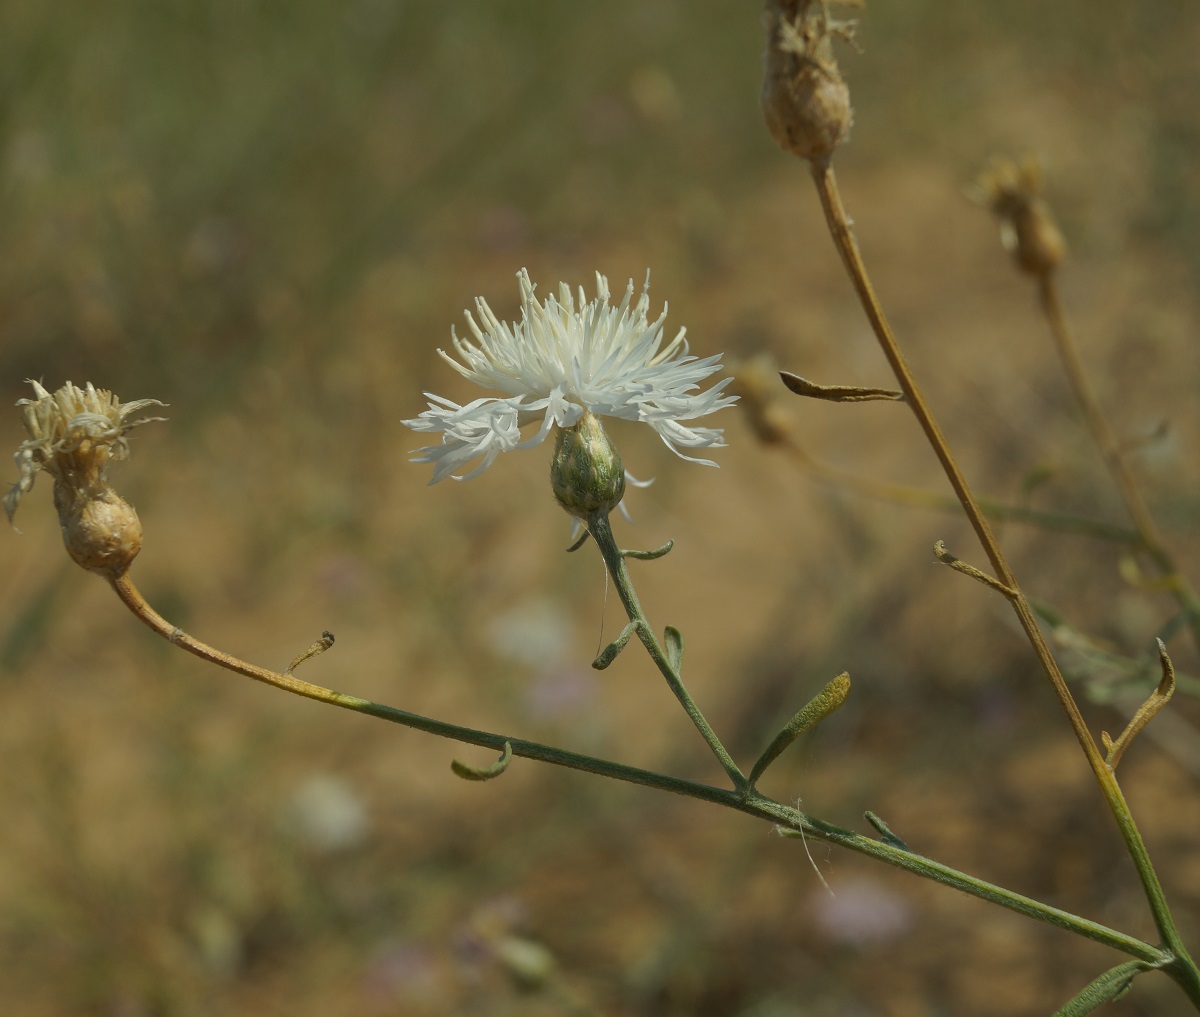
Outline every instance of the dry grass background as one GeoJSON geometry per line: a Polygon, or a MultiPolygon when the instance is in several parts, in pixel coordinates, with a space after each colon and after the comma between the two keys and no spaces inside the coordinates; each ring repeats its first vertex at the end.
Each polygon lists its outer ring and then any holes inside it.
{"type": "MultiPolygon", "coordinates": [[[[280,667],[328,627],[338,645],[306,668],[311,679],[427,714],[715,781],[719,772],[648,664],[631,651],[603,675],[587,669],[600,634],[620,625],[595,554],[563,555],[570,527],[547,490],[545,450],[509,456],[476,482],[425,489],[427,469],[405,463],[422,390],[467,394],[433,353],[477,293],[511,318],[521,265],[541,286],[643,277],[700,354],[773,352],[783,365],[822,382],[886,383],[885,369],[836,262],[803,170],[775,151],[757,119],[758,5],[671,0],[469,3],[41,3],[11,0],[0,8],[0,367],[0,393],[15,401],[29,376],[168,400],[170,423],[140,430],[119,482],[147,529],[135,577],[160,611],[198,636],[251,660],[280,667]]],[[[40,488],[0,548],[0,999],[5,1013],[28,1015],[541,1014],[911,1017],[1046,1014],[1114,959],[1101,949],[849,856],[813,851],[836,896],[826,895],[800,847],[737,815],[518,761],[498,783],[464,784],[447,764],[482,754],[245,683],[171,650],[125,615],[104,585],[69,566],[40,488]],[[536,943],[556,961],[547,983],[524,987],[500,958],[536,943]]],[[[1010,501],[1124,519],[1055,365],[1031,292],[1000,254],[991,221],[962,198],[962,186],[995,151],[1037,152],[1073,250],[1064,293],[1115,427],[1131,438],[1171,425],[1137,460],[1155,511],[1195,578],[1197,492],[1198,10],[1187,4],[873,3],[848,72],[858,124],[837,168],[881,297],[978,489],[1010,501]]],[[[960,518],[875,503],[815,483],[728,412],[719,472],[683,464],[634,428],[615,433],[629,468],[659,482],[632,497],[627,543],[678,547],[634,574],[651,619],[685,631],[689,686],[740,759],[750,759],[806,695],[843,668],[857,683],[849,706],[770,773],[765,789],[848,826],[876,809],[919,851],[1107,923],[1150,935],[1132,872],[1070,736],[1000,600],[931,562],[933,540],[976,554],[960,518]]],[[[1029,592],[1117,651],[1142,654],[1172,611],[1164,597],[1122,584],[1112,546],[1008,524],[1002,537],[1029,592]]],[[[1191,943],[1200,941],[1198,778],[1146,740],[1122,764],[1128,793],[1191,943]]],[[[936,465],[899,407],[802,405],[790,405],[805,448],[846,470],[942,489],[936,465]]],[[[1183,999],[1165,979],[1146,979],[1112,1014],[1179,1014],[1183,999]]],[[[16,413],[0,419],[0,446],[17,447],[16,413]]],[[[1093,727],[1120,728],[1116,713],[1090,706],[1093,727]]],[[[1177,637],[1179,667],[1195,672],[1196,655],[1177,637]]]]}

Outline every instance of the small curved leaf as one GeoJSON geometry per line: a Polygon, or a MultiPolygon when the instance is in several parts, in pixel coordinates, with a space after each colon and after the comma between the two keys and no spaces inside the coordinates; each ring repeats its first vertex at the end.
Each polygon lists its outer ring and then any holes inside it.
{"type": "Polygon", "coordinates": [[[638,622],[629,622],[619,636],[604,648],[592,663],[592,667],[597,670],[604,670],[610,665],[624,648],[638,628],[638,622]]]}
{"type": "Polygon", "coordinates": [[[623,549],[621,553],[623,557],[639,560],[653,560],[665,556],[674,546],[673,538],[660,547],[652,550],[633,550],[623,549]]]}
{"type": "Polygon", "coordinates": [[[460,778],[471,781],[486,781],[496,778],[506,771],[512,758],[512,750],[511,743],[506,740],[503,752],[496,762],[489,766],[480,768],[470,766],[456,759],[451,760],[451,769],[460,778]]]}

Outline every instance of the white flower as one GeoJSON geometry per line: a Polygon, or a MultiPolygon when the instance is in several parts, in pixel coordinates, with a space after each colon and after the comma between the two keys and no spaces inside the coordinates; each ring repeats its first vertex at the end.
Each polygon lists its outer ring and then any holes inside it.
{"type": "Polygon", "coordinates": [[[488,468],[500,453],[541,444],[553,426],[573,427],[585,412],[648,423],[677,455],[695,462],[716,465],[680,450],[723,446],[722,430],[681,424],[734,404],[737,397],[721,394],[730,378],[703,392],[698,384],[719,370],[720,354],[702,359],[689,355],[684,328],[662,349],[666,306],[656,321],[648,322],[648,281],[635,305],[632,279],[619,306],[611,307],[607,279],[597,273],[597,297],[587,302],[581,287],[576,301],[567,285],[561,283],[558,296],[539,302],[526,269],[518,272],[522,318],[511,325],[500,321],[481,297],[476,302],[478,323],[468,310],[466,317],[475,341],[459,338],[452,329],[453,346],[461,362],[439,348],[439,354],[460,374],[483,387],[503,393],[460,404],[428,392],[429,410],[402,422],[414,430],[441,434],[441,443],[416,450],[412,461],[435,465],[431,484],[447,478],[468,479],[488,468]],[[483,461],[464,477],[454,475],[466,464],[481,457],[483,461]],[[521,428],[538,421],[537,433],[522,439],[521,428]]]}

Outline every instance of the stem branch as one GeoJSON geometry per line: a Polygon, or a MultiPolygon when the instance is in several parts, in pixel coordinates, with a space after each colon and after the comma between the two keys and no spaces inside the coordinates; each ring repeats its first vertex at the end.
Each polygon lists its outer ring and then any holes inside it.
{"type": "Polygon", "coordinates": [[[874,333],[910,407],[944,471],[993,568],[996,579],[1011,592],[1008,599],[1029,642],[1066,715],[1112,813],[1135,866],[1161,939],[1187,971],[1177,978],[1194,1001],[1200,1006],[1200,972],[1190,959],[1178,933],[1144,843],[1119,786],[1090,732],[1036,621],[1031,608],[924,397],[876,297],[841,199],[833,171],[828,164],[812,163],[811,171],[830,233],[874,333]]]}
{"type": "Polygon", "coordinates": [[[729,808],[776,824],[799,835],[831,843],[884,862],[1035,919],[1096,941],[1154,966],[1169,966],[1172,955],[1142,940],[979,879],[899,847],[830,824],[746,788],[726,789],[614,762],[531,741],[447,723],[335,691],[242,661],[203,643],[170,624],[147,603],[126,573],[110,582],[115,592],[131,612],[162,637],[204,660],[231,671],[294,694],[449,739],[501,751],[509,744],[513,755],[673,793],[729,808]]]}
{"type": "Polygon", "coordinates": [[[595,513],[587,519],[587,529],[595,541],[630,621],[650,656],[663,675],[673,693],[739,792],[749,786],[747,779],[730,755],[683,684],[682,678],[659,642],[642,608],[631,580],[625,560],[627,553],[621,550],[615,539],[606,513],[595,513]]]}

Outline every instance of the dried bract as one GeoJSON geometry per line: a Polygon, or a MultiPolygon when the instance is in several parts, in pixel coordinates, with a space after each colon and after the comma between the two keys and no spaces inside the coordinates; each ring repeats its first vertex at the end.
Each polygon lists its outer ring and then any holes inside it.
{"type": "Polygon", "coordinates": [[[767,35],[761,103],[768,131],[783,149],[818,165],[827,163],[837,147],[847,139],[854,118],[848,91],[833,53],[832,39],[852,40],[856,23],[833,19],[824,0],[766,0],[765,21],[767,35]]]}
{"type": "Polygon", "coordinates": [[[1026,159],[1019,163],[999,158],[993,162],[968,192],[973,199],[989,207],[1000,223],[1002,244],[1012,255],[1022,271],[1035,275],[1051,273],[1066,257],[1066,243],[1047,204],[1040,196],[1043,183],[1041,167],[1033,159],[1026,159]]]}
{"type": "Polygon", "coordinates": [[[130,418],[149,407],[166,405],[157,400],[145,399],[123,404],[111,392],[97,389],[89,382],[83,390],[69,382],[52,394],[36,381],[31,381],[36,398],[18,400],[29,436],[14,455],[20,477],[2,500],[10,524],[23,495],[31,489],[37,474],[43,470],[55,478],[54,499],[68,553],[84,568],[113,576],[123,573],[141,547],[141,528],[135,511],[110,488],[107,476],[108,464],[129,457],[127,434],[136,426],[165,418],[155,417],[130,418]]]}

